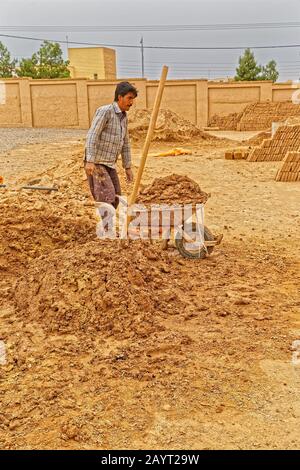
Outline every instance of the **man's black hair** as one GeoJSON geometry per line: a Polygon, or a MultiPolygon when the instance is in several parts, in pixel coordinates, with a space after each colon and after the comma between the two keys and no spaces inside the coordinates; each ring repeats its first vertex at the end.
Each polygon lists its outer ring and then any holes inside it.
{"type": "Polygon", "coordinates": [[[120,82],[117,86],[115,92],[115,96],[114,101],[118,101],[118,99],[119,95],[124,96],[129,93],[133,93],[135,97],[138,95],[138,91],[137,90],[133,85],[128,82],[120,82]]]}

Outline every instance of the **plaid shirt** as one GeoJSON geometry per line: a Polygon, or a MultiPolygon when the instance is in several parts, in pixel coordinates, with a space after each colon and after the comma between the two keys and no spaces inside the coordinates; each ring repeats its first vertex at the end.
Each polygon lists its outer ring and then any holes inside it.
{"type": "Polygon", "coordinates": [[[124,168],[131,168],[131,157],[130,144],[128,132],[128,121],[126,112],[122,112],[115,101],[111,104],[98,108],[93,119],[92,124],[88,132],[85,147],[85,161],[105,165],[114,168],[119,155],[122,154],[122,163],[124,168]]]}

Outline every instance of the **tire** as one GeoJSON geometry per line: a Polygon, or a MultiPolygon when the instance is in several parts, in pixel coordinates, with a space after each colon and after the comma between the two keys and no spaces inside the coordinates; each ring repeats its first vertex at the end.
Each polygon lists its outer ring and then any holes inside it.
{"type": "MultiPolygon", "coordinates": [[[[213,246],[210,246],[205,249],[205,247],[203,247],[199,250],[192,251],[187,249],[185,240],[183,238],[181,233],[177,232],[175,235],[175,245],[179,252],[184,258],[193,259],[203,259],[207,257],[207,254],[211,254],[214,248],[213,246]]],[[[214,236],[206,226],[204,226],[204,241],[212,241],[216,238],[214,236]]],[[[189,232],[191,228],[194,233],[196,230],[196,223],[194,222],[190,225],[186,225],[186,231],[189,232]]]]}

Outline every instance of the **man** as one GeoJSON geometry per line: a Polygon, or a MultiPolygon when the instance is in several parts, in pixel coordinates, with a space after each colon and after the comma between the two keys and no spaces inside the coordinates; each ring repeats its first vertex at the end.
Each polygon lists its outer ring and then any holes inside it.
{"type": "Polygon", "coordinates": [[[122,82],[117,85],[115,92],[115,98],[112,104],[98,108],[96,112],[90,129],[87,135],[85,150],[85,160],[84,165],[91,192],[95,201],[100,202],[105,202],[117,208],[119,202],[117,195],[121,195],[121,189],[116,167],[116,163],[120,153],[122,157],[122,165],[125,170],[127,182],[133,182],[133,174],[131,168],[131,152],[128,131],[128,125],[127,112],[132,105],[138,93],[135,87],[128,82],[122,82]]]}

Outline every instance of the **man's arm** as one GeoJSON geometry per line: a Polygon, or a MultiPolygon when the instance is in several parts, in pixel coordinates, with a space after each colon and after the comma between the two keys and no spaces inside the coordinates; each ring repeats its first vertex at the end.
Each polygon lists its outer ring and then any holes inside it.
{"type": "Polygon", "coordinates": [[[130,142],[128,130],[127,128],[123,146],[121,151],[122,161],[122,165],[124,169],[128,169],[131,168],[131,153],[130,142]]]}
{"type": "Polygon", "coordinates": [[[128,181],[129,183],[133,181],[133,174],[131,168],[131,150],[128,130],[127,128],[126,135],[124,141],[124,143],[121,152],[123,169],[124,168],[126,172],[127,183],[128,181]]]}
{"type": "Polygon", "coordinates": [[[85,148],[86,150],[86,161],[90,163],[94,163],[95,161],[97,150],[97,142],[100,136],[108,121],[108,110],[102,107],[98,109],[95,115],[90,128],[87,135],[85,148]]]}

